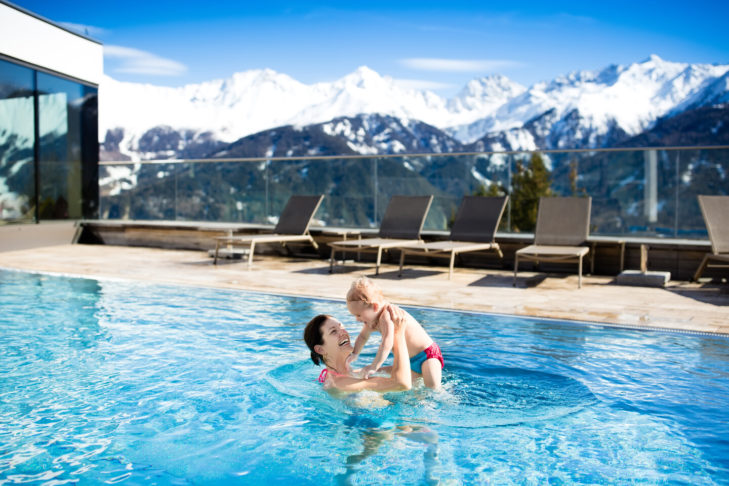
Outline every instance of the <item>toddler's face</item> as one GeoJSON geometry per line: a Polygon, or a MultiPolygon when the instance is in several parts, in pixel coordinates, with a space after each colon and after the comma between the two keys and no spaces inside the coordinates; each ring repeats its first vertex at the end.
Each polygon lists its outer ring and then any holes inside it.
{"type": "Polygon", "coordinates": [[[368,325],[374,328],[377,322],[378,314],[376,306],[360,301],[347,301],[347,307],[349,311],[355,318],[358,321],[368,325]]]}

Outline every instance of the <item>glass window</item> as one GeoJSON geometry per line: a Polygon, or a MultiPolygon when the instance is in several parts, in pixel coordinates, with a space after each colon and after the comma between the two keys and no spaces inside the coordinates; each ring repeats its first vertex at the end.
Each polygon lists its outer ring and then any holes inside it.
{"type": "Polygon", "coordinates": [[[33,221],[35,201],[34,134],[33,70],[0,60],[0,223],[33,221]]]}
{"type": "Polygon", "coordinates": [[[39,149],[39,219],[79,219],[83,217],[83,167],[82,160],[83,132],[82,125],[84,104],[88,102],[88,98],[96,96],[96,91],[79,84],[44,73],[38,73],[39,149]]]}
{"type": "Polygon", "coordinates": [[[98,126],[97,89],[0,59],[0,224],[11,222],[32,222],[38,219],[74,219],[98,217],[98,126]]]}

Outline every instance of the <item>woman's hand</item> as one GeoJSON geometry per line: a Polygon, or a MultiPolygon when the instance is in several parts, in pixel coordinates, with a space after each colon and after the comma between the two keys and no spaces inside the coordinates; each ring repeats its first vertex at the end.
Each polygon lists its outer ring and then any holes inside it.
{"type": "Polygon", "coordinates": [[[405,313],[402,309],[397,306],[392,304],[388,304],[385,308],[385,312],[382,312],[380,319],[382,321],[388,322],[392,322],[394,329],[396,333],[404,331],[405,323],[405,313]]]}

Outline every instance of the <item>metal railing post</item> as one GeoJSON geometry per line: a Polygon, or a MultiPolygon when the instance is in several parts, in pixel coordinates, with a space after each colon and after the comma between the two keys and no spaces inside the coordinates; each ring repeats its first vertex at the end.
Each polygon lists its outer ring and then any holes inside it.
{"type": "Polygon", "coordinates": [[[679,208],[679,203],[680,181],[680,152],[676,152],[675,173],[675,210],[674,219],[674,237],[678,237],[679,208]]]}
{"type": "Polygon", "coordinates": [[[509,154],[507,157],[507,193],[509,196],[507,208],[507,231],[511,233],[512,228],[511,224],[512,202],[512,170],[513,154],[509,154]]]}
{"type": "Polygon", "coordinates": [[[264,179],[265,184],[264,203],[264,212],[266,220],[270,217],[269,194],[270,160],[266,160],[265,164],[264,179]]]}
{"type": "Polygon", "coordinates": [[[174,220],[178,220],[179,213],[178,212],[178,171],[174,170],[173,169],[174,177],[174,220]]]}
{"type": "Polygon", "coordinates": [[[378,214],[378,181],[377,158],[373,158],[373,202],[374,214],[373,221],[376,226],[379,225],[378,214]]]}

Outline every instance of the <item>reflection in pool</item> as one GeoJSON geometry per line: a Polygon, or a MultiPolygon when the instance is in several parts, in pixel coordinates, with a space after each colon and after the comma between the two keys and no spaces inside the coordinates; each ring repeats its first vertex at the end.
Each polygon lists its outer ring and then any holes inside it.
{"type": "Polygon", "coordinates": [[[407,308],[442,346],[446,361],[443,390],[436,393],[419,385],[407,393],[359,394],[343,400],[330,397],[316,381],[320,369],[311,363],[301,337],[304,324],[316,313],[332,313],[356,333],[343,303],[243,292],[68,278],[0,271],[0,457],[0,482],[19,483],[63,482],[149,484],[257,484],[290,481],[295,484],[582,483],[622,482],[726,484],[729,473],[729,426],[725,418],[729,403],[729,340],[723,337],[619,329],[596,325],[414,308],[407,308]]]}

